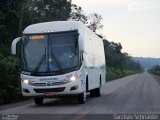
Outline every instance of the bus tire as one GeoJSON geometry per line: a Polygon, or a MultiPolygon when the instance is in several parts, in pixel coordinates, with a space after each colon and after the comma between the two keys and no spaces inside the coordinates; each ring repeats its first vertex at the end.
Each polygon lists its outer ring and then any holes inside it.
{"type": "Polygon", "coordinates": [[[84,104],[86,100],[86,93],[84,92],[78,95],[78,103],[80,104],[84,104]]]}
{"type": "Polygon", "coordinates": [[[99,97],[101,96],[100,89],[101,88],[96,88],[95,90],[95,94],[97,95],[94,96],[99,97]]]}
{"type": "Polygon", "coordinates": [[[91,97],[95,97],[96,96],[95,92],[95,88],[94,90],[90,90],[90,95],[91,97]]]}
{"type": "Polygon", "coordinates": [[[43,103],[43,97],[34,97],[34,101],[36,105],[42,105],[43,103]]]}

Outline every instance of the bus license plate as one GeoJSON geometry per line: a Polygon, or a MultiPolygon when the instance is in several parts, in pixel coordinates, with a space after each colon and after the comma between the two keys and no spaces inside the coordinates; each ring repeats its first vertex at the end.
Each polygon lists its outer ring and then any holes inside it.
{"type": "Polygon", "coordinates": [[[53,92],[47,92],[46,91],[45,96],[54,96],[56,94],[53,92]]]}

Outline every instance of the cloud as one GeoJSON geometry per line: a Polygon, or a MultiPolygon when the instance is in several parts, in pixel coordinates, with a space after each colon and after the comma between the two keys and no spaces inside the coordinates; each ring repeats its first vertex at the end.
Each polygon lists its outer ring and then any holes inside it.
{"type": "Polygon", "coordinates": [[[152,2],[145,1],[141,2],[136,1],[131,3],[128,5],[128,11],[133,12],[139,11],[137,12],[142,11],[153,11],[158,9],[158,7],[155,2],[152,1],[152,2]]]}
{"type": "Polygon", "coordinates": [[[138,2],[134,2],[128,5],[128,11],[141,11],[141,6],[138,2]]]}
{"type": "Polygon", "coordinates": [[[122,5],[127,4],[131,1],[133,0],[72,0],[72,4],[73,3],[80,5],[84,4],[87,5],[95,5],[93,6],[101,5],[105,5],[103,4],[108,5],[122,5]]]}

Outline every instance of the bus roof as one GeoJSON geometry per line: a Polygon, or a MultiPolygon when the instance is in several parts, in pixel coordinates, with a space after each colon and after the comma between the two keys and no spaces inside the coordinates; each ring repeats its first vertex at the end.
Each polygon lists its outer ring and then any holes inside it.
{"type": "Polygon", "coordinates": [[[65,31],[74,30],[78,29],[82,26],[84,26],[82,22],[78,21],[54,21],[52,22],[47,22],[34,24],[27,27],[25,29],[23,32],[23,34],[29,34],[44,33],[56,32],[65,31]]]}

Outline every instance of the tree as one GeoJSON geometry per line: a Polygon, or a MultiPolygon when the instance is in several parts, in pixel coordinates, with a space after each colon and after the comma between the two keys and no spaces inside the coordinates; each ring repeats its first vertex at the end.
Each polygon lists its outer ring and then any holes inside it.
{"type": "Polygon", "coordinates": [[[19,32],[19,17],[15,10],[10,10],[6,13],[5,18],[5,26],[8,32],[10,37],[9,36],[10,41],[16,37],[17,37],[17,36],[19,32]]]}
{"type": "Polygon", "coordinates": [[[24,1],[22,0],[0,0],[0,11],[1,9],[3,13],[5,13],[9,10],[14,10],[18,11],[19,10],[21,5],[21,1],[24,1]]]}
{"type": "Polygon", "coordinates": [[[71,9],[71,1],[63,0],[31,0],[31,3],[29,9],[29,13],[30,11],[32,18],[33,16],[33,23],[39,22],[43,22],[59,20],[59,21],[62,20],[67,20],[70,15],[71,9]]]}
{"type": "Polygon", "coordinates": [[[104,39],[103,41],[104,45],[105,55],[106,61],[106,65],[107,67],[111,67],[119,69],[126,69],[136,71],[141,71],[142,69],[141,65],[137,62],[133,61],[130,56],[126,53],[122,53],[121,51],[122,49],[122,45],[120,43],[110,42],[104,39]]]}
{"type": "Polygon", "coordinates": [[[82,8],[74,4],[72,4],[71,8],[72,12],[70,14],[69,20],[74,20],[83,22],[85,24],[89,23],[88,22],[87,16],[84,14],[82,8]]]}
{"type": "MultiPolygon", "coordinates": [[[[5,25],[0,25],[0,29],[1,33],[0,37],[0,47],[1,47],[1,45],[4,45],[8,43],[9,37],[9,33],[8,33],[6,28],[5,25]]],[[[0,49],[0,53],[1,52],[1,48],[0,49]]]]}
{"type": "Polygon", "coordinates": [[[88,18],[88,27],[94,32],[95,32],[99,29],[103,28],[103,25],[101,24],[102,16],[96,13],[91,14],[88,18]]]}
{"type": "Polygon", "coordinates": [[[101,24],[102,16],[96,13],[91,14],[88,16],[85,15],[81,7],[78,6],[74,4],[72,4],[71,9],[72,10],[70,14],[69,20],[81,21],[82,22],[87,25],[89,29],[90,29],[94,32],[96,32],[96,30],[103,28],[103,25],[101,24]]]}

